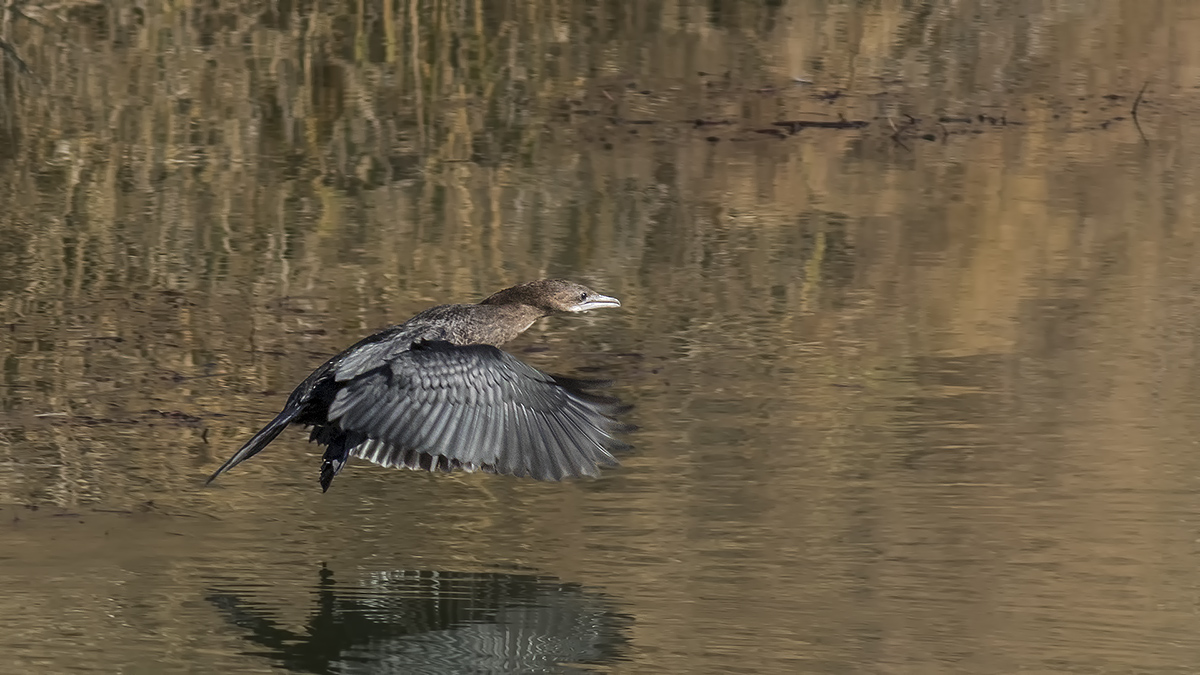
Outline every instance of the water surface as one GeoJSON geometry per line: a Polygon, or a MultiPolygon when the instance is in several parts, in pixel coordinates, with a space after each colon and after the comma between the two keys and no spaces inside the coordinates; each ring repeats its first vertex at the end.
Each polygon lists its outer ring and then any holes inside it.
{"type": "Polygon", "coordinates": [[[399,0],[393,3],[24,4],[0,24],[7,51],[0,102],[0,573],[0,650],[19,672],[89,672],[1188,673],[1200,659],[1198,521],[1200,185],[1200,11],[1176,2],[1020,2],[544,3],[399,0]],[[622,466],[597,480],[548,485],[492,476],[431,476],[352,464],[324,496],[316,485],[319,453],[297,429],[208,489],[201,481],[277,410],[291,387],[332,352],[434,303],[476,300],[508,284],[545,276],[570,276],[623,299],[622,309],[542,321],[509,349],[544,370],[615,379],[640,429],[622,466]]]}

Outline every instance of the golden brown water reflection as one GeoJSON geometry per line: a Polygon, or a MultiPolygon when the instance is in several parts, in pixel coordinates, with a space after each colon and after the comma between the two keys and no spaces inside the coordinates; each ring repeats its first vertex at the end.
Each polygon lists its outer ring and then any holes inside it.
{"type": "Polygon", "coordinates": [[[0,503],[0,649],[13,672],[517,672],[586,669],[647,673],[1186,673],[1200,661],[1198,522],[1200,177],[1200,7],[1170,1],[998,2],[571,3],[438,1],[277,3],[17,4],[0,21],[6,51],[0,100],[0,503]],[[642,429],[624,466],[597,481],[547,485],[486,476],[434,477],[353,465],[328,495],[316,489],[316,452],[297,431],[207,490],[201,480],[280,405],[287,390],[330,353],[433,302],[473,300],[512,282],[550,275],[576,277],[624,300],[623,310],[543,322],[512,348],[540,367],[616,378],[642,429]]]}

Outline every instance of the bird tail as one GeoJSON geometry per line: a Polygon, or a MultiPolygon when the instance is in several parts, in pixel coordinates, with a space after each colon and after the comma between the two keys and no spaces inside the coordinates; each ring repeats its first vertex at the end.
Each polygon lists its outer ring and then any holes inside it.
{"type": "Polygon", "coordinates": [[[258,432],[206,480],[206,486],[216,479],[219,475],[260,452],[280,434],[296,416],[296,412],[292,410],[284,410],[258,432]]]}

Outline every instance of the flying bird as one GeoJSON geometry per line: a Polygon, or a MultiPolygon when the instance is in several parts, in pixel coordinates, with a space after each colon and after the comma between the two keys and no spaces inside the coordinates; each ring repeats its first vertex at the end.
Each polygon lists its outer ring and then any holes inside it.
{"type": "Polygon", "coordinates": [[[476,304],[452,304],[428,308],[403,323],[370,335],[324,363],[296,387],[280,412],[207,479],[207,483],[267,447],[290,423],[311,427],[310,440],[326,446],[318,480],[324,492],[352,456],[384,466],[431,471],[479,471],[554,481],[582,475],[597,476],[599,466],[616,466],[614,453],[629,447],[614,435],[633,429],[615,418],[629,407],[587,390],[606,383],[547,375],[498,348],[544,316],[620,306],[620,301],[568,280],[548,279],[521,284],[498,292],[476,304]]]}

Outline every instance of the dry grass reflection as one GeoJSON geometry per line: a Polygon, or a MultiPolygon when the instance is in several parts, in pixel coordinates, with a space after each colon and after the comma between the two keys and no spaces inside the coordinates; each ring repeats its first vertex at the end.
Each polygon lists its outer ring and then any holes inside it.
{"type": "Polygon", "coordinates": [[[1114,0],[1092,3],[842,1],[587,3],[445,0],[323,2],[65,2],[10,3],[0,31],[0,225],[0,504],[124,510],[75,525],[48,516],[3,535],[20,553],[21,591],[3,604],[13,668],[132,667],[153,654],[179,666],[214,657],[214,668],[236,668],[249,658],[193,598],[204,576],[231,564],[287,577],[316,551],[351,568],[377,555],[399,569],[482,568],[495,558],[595,585],[629,604],[633,668],[654,672],[844,672],[847,663],[875,672],[1173,671],[1196,662],[1192,504],[1196,481],[1198,170],[1200,11],[1186,2],[1114,0]],[[567,487],[363,472],[358,488],[320,502],[302,441],[238,473],[239,485],[201,491],[201,478],[263,420],[313,365],[363,334],[436,302],[473,300],[515,281],[566,273],[622,297],[626,312],[533,333],[517,349],[562,339],[549,356],[522,354],[540,367],[614,375],[639,408],[638,450],[617,476],[567,487]],[[41,649],[79,598],[103,598],[65,621],[85,644],[50,658],[41,649]],[[1146,143],[1129,120],[1134,96],[1148,82],[1139,113],[1146,143]],[[80,573],[78,552],[95,553],[100,575],[80,573]],[[62,594],[35,590],[46,574],[64,581],[62,594]],[[182,533],[196,551],[173,557],[182,533]]]}

